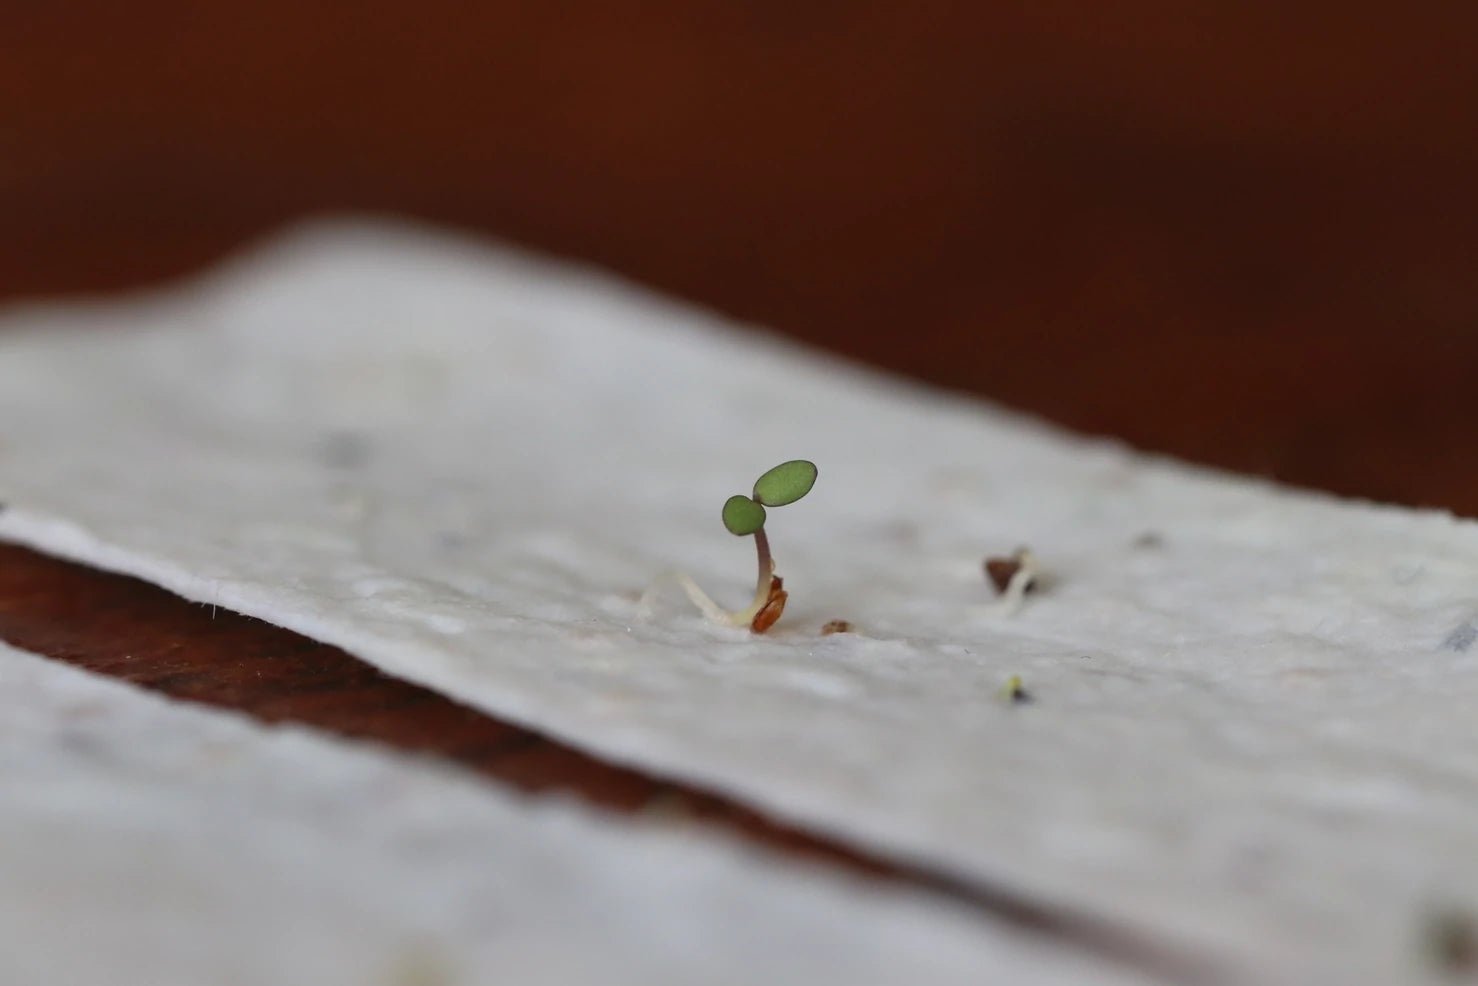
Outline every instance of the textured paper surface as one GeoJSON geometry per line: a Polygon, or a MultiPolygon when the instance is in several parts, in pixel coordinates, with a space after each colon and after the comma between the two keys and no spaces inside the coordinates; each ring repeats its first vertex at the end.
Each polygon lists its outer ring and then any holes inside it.
{"type": "Polygon", "coordinates": [[[0,345],[0,535],[152,579],[191,598],[251,613],[345,647],[384,668],[614,758],[721,789],[790,819],[1046,902],[1071,905],[1265,978],[1320,973],[1395,983],[1416,974],[1410,941],[1427,902],[1478,897],[1478,579],[1478,526],[1442,515],[1354,505],[1184,468],[1052,432],[982,405],[909,388],[825,362],[590,273],[393,228],[341,226],[300,234],[192,289],[123,305],[13,312],[0,345]],[[800,455],[822,468],[810,498],[773,512],[768,527],[792,604],[767,637],[707,625],[672,591],[645,620],[636,600],[657,574],[678,567],[737,607],[754,581],[752,546],[722,530],[719,507],[774,462],[800,455]],[[1056,581],[1010,618],[991,605],[980,559],[1029,543],[1056,581]],[[1010,708],[996,693],[1017,672],[1038,701],[1010,708]],[[818,636],[831,618],[852,619],[858,634],[818,636]]]}
{"type": "Polygon", "coordinates": [[[661,826],[606,822],[560,802],[514,799],[431,764],[293,729],[266,729],[234,715],[183,706],[0,645],[0,684],[7,710],[0,720],[0,975],[5,984],[143,986],[298,984],[361,986],[618,983],[939,983],[1132,981],[1032,940],[1018,940],[908,892],[879,892],[801,867],[787,871],[755,852],[661,826]]]}

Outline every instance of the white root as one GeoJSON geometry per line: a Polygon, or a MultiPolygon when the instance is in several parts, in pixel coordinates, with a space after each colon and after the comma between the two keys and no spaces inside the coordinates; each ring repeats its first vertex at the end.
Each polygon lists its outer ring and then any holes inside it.
{"type": "Polygon", "coordinates": [[[762,597],[758,593],[750,606],[744,610],[728,611],[715,601],[687,574],[678,572],[668,572],[658,577],[644,593],[639,604],[639,614],[644,620],[651,617],[657,595],[666,584],[674,582],[681,587],[688,598],[703,615],[712,622],[722,625],[745,628],[750,627],[755,617],[768,601],[769,595],[768,584],[762,597]]]}
{"type": "Polygon", "coordinates": [[[680,585],[691,602],[712,622],[735,627],[752,627],[756,616],[771,602],[774,565],[764,531],[755,532],[758,567],[755,595],[749,607],[736,611],[726,610],[716,602],[688,575],[678,572],[666,573],[655,581],[642,597],[638,610],[643,618],[649,617],[656,594],[664,583],[674,581],[680,585]]]}
{"type": "Polygon", "coordinates": [[[1012,575],[1000,599],[1000,609],[1004,616],[1014,616],[1023,605],[1026,592],[1033,586],[1040,574],[1034,555],[1028,550],[1022,549],[1015,556],[1018,566],[1016,572],[1012,575]]]}

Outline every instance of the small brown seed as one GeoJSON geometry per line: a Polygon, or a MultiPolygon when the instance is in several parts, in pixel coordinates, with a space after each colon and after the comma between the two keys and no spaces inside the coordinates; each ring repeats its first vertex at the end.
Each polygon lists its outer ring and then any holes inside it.
{"type": "Polygon", "coordinates": [[[996,558],[987,558],[985,562],[985,572],[998,594],[1005,592],[1012,578],[1020,570],[1020,562],[1013,558],[996,558]]]}
{"type": "Polygon", "coordinates": [[[840,633],[848,633],[852,632],[853,628],[852,624],[848,621],[840,619],[835,619],[825,623],[821,629],[821,635],[828,635],[840,633]]]}

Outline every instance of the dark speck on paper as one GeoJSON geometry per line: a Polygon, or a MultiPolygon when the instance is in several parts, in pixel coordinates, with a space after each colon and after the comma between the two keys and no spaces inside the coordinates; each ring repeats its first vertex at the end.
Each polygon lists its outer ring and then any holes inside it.
{"type": "Polygon", "coordinates": [[[371,456],[372,448],[370,439],[362,433],[351,431],[336,431],[328,434],[321,440],[318,453],[321,462],[330,468],[344,470],[351,470],[361,468],[367,464],[371,456]]]}
{"type": "Polygon", "coordinates": [[[455,552],[466,548],[470,539],[464,534],[454,531],[442,531],[437,533],[435,539],[437,548],[445,552],[455,552]]]}
{"type": "Polygon", "coordinates": [[[1443,643],[1443,647],[1449,650],[1460,653],[1468,651],[1478,639],[1478,627],[1470,620],[1460,625],[1451,632],[1443,643]]]}
{"type": "Polygon", "coordinates": [[[1445,908],[1427,916],[1424,937],[1431,964],[1443,972],[1464,975],[1478,970],[1478,921],[1467,911],[1445,908]]]}

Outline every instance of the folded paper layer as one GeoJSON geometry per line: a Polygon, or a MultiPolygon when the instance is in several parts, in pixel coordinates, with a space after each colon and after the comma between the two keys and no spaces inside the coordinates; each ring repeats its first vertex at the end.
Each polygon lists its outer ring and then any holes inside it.
{"type": "Polygon", "coordinates": [[[0,645],[0,686],[8,709],[0,728],[0,979],[8,983],[182,986],[202,983],[427,986],[466,984],[936,982],[977,983],[984,968],[1011,982],[1136,981],[1040,942],[1017,938],[909,892],[881,889],[796,867],[687,831],[653,824],[614,823],[556,801],[513,799],[431,764],[290,729],[266,729],[238,716],[186,707],[0,645]]]}

